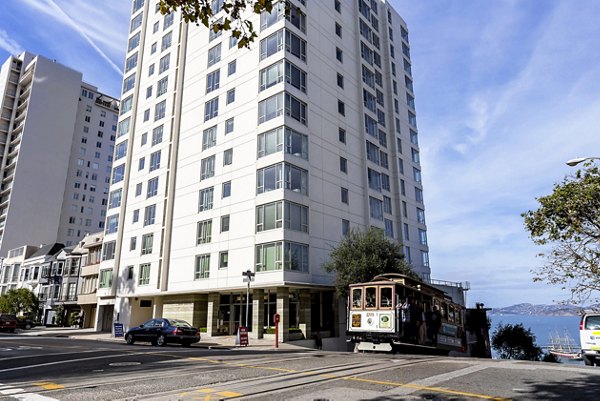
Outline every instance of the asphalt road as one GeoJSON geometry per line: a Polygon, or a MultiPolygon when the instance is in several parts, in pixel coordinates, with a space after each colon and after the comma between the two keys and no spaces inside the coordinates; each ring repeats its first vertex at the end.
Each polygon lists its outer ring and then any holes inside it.
{"type": "Polygon", "coordinates": [[[543,363],[422,356],[325,352],[304,349],[280,350],[183,348],[176,345],[159,347],[143,344],[128,346],[122,342],[0,335],[0,400],[68,401],[75,400],[206,400],[229,399],[284,400],[472,400],[485,399],[596,400],[600,391],[600,368],[543,363]]]}

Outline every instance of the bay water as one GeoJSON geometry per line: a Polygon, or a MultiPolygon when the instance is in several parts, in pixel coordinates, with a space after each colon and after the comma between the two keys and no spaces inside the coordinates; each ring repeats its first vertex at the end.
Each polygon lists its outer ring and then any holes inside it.
{"type": "MultiPolygon", "coordinates": [[[[526,315],[489,315],[491,320],[490,337],[490,341],[499,324],[522,324],[525,329],[530,329],[533,334],[536,338],[536,344],[542,348],[551,344],[551,336],[556,337],[557,333],[561,337],[565,337],[566,332],[574,341],[576,347],[580,347],[579,332],[579,328],[580,316],[548,316],[526,315]]],[[[583,361],[577,361],[562,359],[560,362],[574,364],[583,364],[583,361]]],[[[492,350],[492,357],[497,358],[497,354],[492,350]]]]}

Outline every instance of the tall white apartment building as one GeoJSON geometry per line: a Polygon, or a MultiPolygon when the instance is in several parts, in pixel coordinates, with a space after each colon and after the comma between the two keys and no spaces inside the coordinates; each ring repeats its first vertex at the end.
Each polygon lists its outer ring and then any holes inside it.
{"type": "Polygon", "coordinates": [[[82,74],[49,59],[25,52],[17,56],[8,58],[0,70],[0,182],[0,256],[6,256],[8,250],[27,244],[46,244],[59,242],[69,246],[77,243],[87,232],[95,232],[104,227],[108,191],[118,116],[118,101],[99,92],[97,88],[82,81],[82,74]]]}
{"type": "MultiPolygon", "coordinates": [[[[333,277],[320,267],[334,247],[351,228],[380,227],[388,236],[403,245],[408,261],[423,278],[430,278],[408,34],[405,22],[385,0],[295,0],[288,18],[281,3],[269,14],[251,16],[259,35],[251,50],[239,49],[230,35],[183,22],[178,14],[161,16],[156,0],[134,0],[133,5],[115,157],[99,281],[99,316],[113,309],[113,318],[129,327],[158,316],[183,318],[213,334],[233,334],[239,325],[250,327],[252,337],[262,337],[277,311],[281,317],[279,329],[286,340],[291,326],[299,328],[308,339],[317,330],[323,335],[338,333],[339,312],[332,285],[333,277]],[[249,270],[255,274],[246,300],[247,285],[242,274],[249,270]],[[250,310],[247,322],[245,316],[247,303],[250,310]]],[[[223,17],[220,0],[212,1],[216,20],[223,17]]]]}

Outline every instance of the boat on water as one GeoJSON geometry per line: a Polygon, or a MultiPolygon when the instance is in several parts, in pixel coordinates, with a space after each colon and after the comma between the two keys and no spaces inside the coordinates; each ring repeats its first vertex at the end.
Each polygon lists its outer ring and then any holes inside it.
{"type": "Polygon", "coordinates": [[[548,352],[558,357],[573,360],[583,360],[581,353],[580,347],[577,346],[573,338],[565,331],[564,335],[560,336],[558,332],[550,335],[550,344],[548,348],[548,352]]]}

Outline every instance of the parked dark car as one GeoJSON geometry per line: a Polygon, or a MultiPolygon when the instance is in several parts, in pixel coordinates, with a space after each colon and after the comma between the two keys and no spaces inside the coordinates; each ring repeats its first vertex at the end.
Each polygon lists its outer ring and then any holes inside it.
{"type": "Polygon", "coordinates": [[[0,316],[0,331],[7,331],[12,332],[14,333],[17,327],[17,319],[15,315],[11,314],[1,313],[0,316]]]}
{"type": "Polygon", "coordinates": [[[125,337],[126,343],[132,345],[135,341],[150,342],[154,345],[163,346],[169,343],[178,343],[184,346],[188,347],[193,343],[200,342],[200,332],[198,328],[194,328],[186,321],[179,319],[156,318],[150,320],[139,326],[132,328],[126,332],[125,337]]]}
{"type": "Polygon", "coordinates": [[[35,328],[35,324],[31,319],[23,318],[18,318],[17,321],[17,328],[22,329],[28,330],[33,328],[34,326],[35,328]]]}

